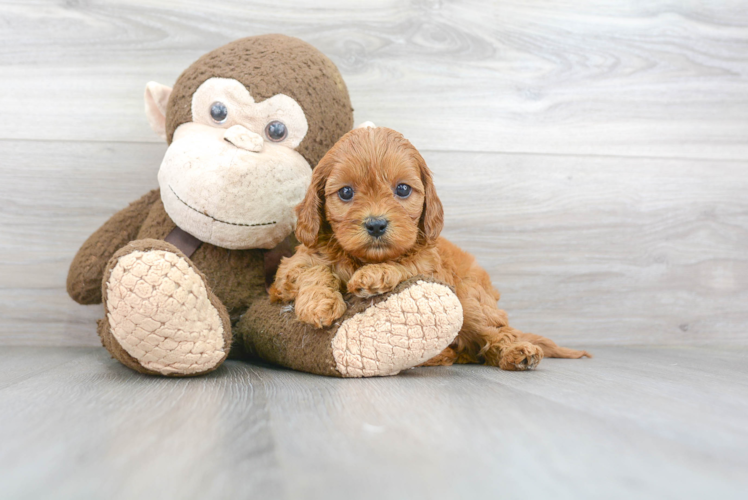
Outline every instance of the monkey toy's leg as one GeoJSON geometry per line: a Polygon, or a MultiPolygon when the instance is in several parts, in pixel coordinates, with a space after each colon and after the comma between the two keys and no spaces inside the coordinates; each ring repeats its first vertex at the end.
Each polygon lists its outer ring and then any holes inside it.
{"type": "Polygon", "coordinates": [[[341,377],[363,377],[395,375],[402,370],[416,366],[438,354],[453,341],[462,324],[462,308],[458,299],[448,286],[428,278],[419,276],[405,281],[388,293],[368,298],[360,298],[350,294],[345,297],[347,308],[344,314],[328,328],[320,329],[297,319],[292,306],[270,302],[269,297],[254,302],[235,327],[234,352],[241,351],[245,355],[253,355],[290,368],[322,375],[341,377]]]}
{"type": "Polygon", "coordinates": [[[126,245],[114,254],[104,272],[102,289],[105,317],[99,321],[99,333],[103,344],[112,356],[127,366],[142,373],[176,376],[199,375],[216,369],[228,355],[232,338],[230,321],[226,308],[207,286],[204,275],[174,245],[158,240],[136,240],[126,245]]]}

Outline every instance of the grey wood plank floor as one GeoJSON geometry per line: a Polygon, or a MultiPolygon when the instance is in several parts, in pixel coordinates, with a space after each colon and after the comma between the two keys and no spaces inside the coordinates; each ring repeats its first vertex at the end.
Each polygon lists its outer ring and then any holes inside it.
{"type": "Polygon", "coordinates": [[[746,498],[748,477],[748,349],[598,347],[594,360],[544,360],[536,372],[514,373],[476,366],[415,369],[393,378],[346,380],[318,377],[260,364],[231,361],[209,376],[190,379],[152,378],[135,373],[114,362],[102,348],[3,347],[0,354],[0,498],[360,498],[715,498],[746,498]]]}

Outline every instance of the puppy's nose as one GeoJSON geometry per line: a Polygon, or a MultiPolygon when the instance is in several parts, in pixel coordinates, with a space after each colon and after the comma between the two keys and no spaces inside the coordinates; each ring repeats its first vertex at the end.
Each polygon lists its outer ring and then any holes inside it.
{"type": "Polygon", "coordinates": [[[386,219],[379,217],[373,217],[365,220],[365,226],[368,232],[371,236],[378,237],[382,236],[387,230],[388,222],[386,219]]]}
{"type": "Polygon", "coordinates": [[[259,135],[240,125],[235,125],[227,129],[224,135],[224,139],[235,146],[242,149],[253,152],[259,152],[262,150],[264,142],[263,138],[259,135]]]}

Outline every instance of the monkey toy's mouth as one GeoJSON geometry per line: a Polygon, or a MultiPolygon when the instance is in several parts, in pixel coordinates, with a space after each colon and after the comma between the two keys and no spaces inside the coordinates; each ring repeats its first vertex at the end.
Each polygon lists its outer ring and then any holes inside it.
{"type": "Polygon", "coordinates": [[[243,223],[233,222],[222,220],[211,215],[206,212],[198,210],[186,202],[176,193],[171,185],[169,185],[169,188],[176,198],[179,201],[183,204],[188,208],[199,214],[221,223],[236,226],[247,227],[251,227],[270,226],[278,223],[274,221],[259,223],[243,223]]]}
{"type": "Polygon", "coordinates": [[[302,200],[311,180],[311,168],[304,158],[294,150],[273,144],[263,144],[263,153],[247,153],[248,157],[238,154],[242,151],[217,137],[201,135],[204,131],[199,124],[182,124],[177,138],[167,151],[158,174],[158,178],[164,210],[178,227],[206,243],[233,250],[250,249],[272,249],[292,233],[297,222],[293,207],[302,200]]]}

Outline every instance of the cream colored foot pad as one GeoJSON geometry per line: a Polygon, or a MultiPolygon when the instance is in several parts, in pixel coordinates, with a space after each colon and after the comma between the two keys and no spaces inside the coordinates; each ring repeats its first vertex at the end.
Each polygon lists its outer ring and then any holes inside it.
{"type": "Polygon", "coordinates": [[[202,279],[184,259],[173,253],[161,250],[135,251],[121,257],[112,271],[107,286],[107,316],[112,334],[123,348],[145,368],[164,374],[194,374],[211,369],[224,358],[223,326],[217,309],[211,304],[205,284],[202,279]]]}
{"type": "Polygon", "coordinates": [[[437,355],[453,341],[462,326],[463,312],[461,305],[455,294],[447,287],[440,284],[420,281],[405,290],[346,320],[340,327],[332,342],[333,353],[337,370],[345,377],[361,377],[395,375],[402,370],[422,363],[437,355]]]}

